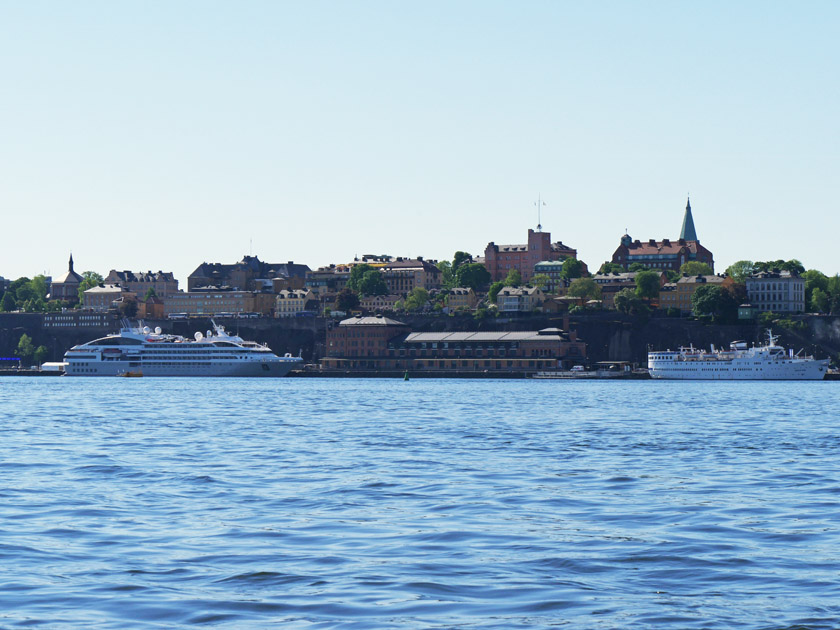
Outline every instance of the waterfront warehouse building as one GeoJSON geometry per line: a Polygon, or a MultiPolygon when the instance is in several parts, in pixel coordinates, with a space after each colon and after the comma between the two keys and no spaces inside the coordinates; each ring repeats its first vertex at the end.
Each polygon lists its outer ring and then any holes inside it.
{"type": "Polygon", "coordinates": [[[576,338],[576,333],[553,328],[536,331],[502,331],[412,332],[407,324],[382,316],[348,318],[328,329],[326,337],[326,355],[322,362],[324,369],[370,370],[512,371],[522,372],[569,367],[586,359],[586,344],[576,338]]]}

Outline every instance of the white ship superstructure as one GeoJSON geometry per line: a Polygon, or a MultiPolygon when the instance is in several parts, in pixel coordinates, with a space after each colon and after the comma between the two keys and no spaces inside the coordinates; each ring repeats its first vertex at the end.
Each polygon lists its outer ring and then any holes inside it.
{"type": "Polygon", "coordinates": [[[131,375],[154,376],[246,376],[281,377],[302,363],[302,359],[288,354],[282,357],[278,356],[266,345],[245,341],[240,336],[228,334],[222,326],[213,323],[214,330],[204,334],[197,332],[193,339],[162,333],[159,327],[153,331],[149,327],[124,325],[120,332],[73,347],[65,353],[65,374],[71,376],[106,376],[131,375]]]}
{"type": "Polygon", "coordinates": [[[794,354],[792,349],[787,351],[776,343],[778,338],[768,331],[769,342],[765,345],[748,347],[748,343],[741,341],[731,342],[729,350],[716,349],[713,345],[709,353],[692,347],[683,347],[676,351],[656,351],[648,353],[648,369],[652,378],[662,379],[711,380],[823,380],[828,370],[828,359],[819,360],[800,353],[794,354]]]}

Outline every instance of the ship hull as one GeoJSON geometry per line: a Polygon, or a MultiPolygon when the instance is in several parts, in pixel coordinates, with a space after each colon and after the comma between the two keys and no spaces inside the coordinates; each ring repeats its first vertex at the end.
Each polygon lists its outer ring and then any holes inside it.
{"type": "Polygon", "coordinates": [[[723,362],[683,361],[668,360],[660,361],[649,361],[648,368],[651,377],[655,379],[690,380],[824,380],[828,367],[828,360],[788,360],[767,364],[755,365],[755,361],[733,362],[729,364],[720,364],[723,362]]]}
{"type": "Polygon", "coordinates": [[[195,362],[183,365],[172,364],[168,365],[156,365],[152,362],[138,361],[116,361],[88,362],[82,366],[71,363],[66,366],[65,371],[66,376],[119,376],[128,373],[154,377],[158,376],[173,377],[283,377],[296,367],[303,364],[299,358],[281,359],[281,360],[225,362],[195,362]]]}

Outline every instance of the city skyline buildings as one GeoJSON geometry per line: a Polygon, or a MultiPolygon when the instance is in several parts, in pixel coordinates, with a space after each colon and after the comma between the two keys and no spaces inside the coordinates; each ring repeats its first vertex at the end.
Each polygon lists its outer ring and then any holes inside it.
{"type": "Polygon", "coordinates": [[[0,101],[8,124],[0,153],[0,195],[6,235],[0,275],[63,274],[69,250],[76,254],[77,270],[166,269],[183,281],[200,260],[234,261],[251,252],[264,260],[294,260],[314,268],[370,252],[447,259],[459,248],[479,256],[488,242],[516,242],[539,221],[533,203],[541,195],[541,223],[555,238],[572,244],[593,270],[609,258],[625,229],[638,238],[676,238],[689,191],[698,235],[714,251],[719,271],[737,260],[797,259],[830,275],[840,271],[832,240],[840,225],[832,184],[839,162],[834,72],[839,58],[832,32],[840,7],[827,1],[803,5],[650,3],[643,6],[536,2],[525,5],[477,3],[405,5],[253,2],[234,7],[218,2],[131,5],[39,3],[0,4],[0,65],[10,87],[0,101]]]}

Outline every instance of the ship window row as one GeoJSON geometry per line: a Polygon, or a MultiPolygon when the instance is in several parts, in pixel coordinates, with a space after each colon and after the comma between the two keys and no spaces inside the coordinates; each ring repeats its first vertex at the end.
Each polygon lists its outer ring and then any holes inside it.
{"type": "Polygon", "coordinates": [[[180,362],[167,362],[163,361],[155,362],[148,362],[144,361],[143,363],[144,367],[184,367],[188,366],[199,367],[207,367],[211,366],[211,363],[207,361],[201,362],[186,362],[188,361],[180,362]]]}
{"type": "MultiPolygon", "coordinates": [[[[240,354],[253,352],[251,351],[253,350],[233,347],[229,349],[223,348],[210,348],[201,350],[201,354],[240,354]]],[[[197,350],[193,348],[186,348],[182,349],[174,348],[145,348],[144,353],[151,354],[171,353],[180,355],[190,351],[194,352],[197,350]]]]}
{"type": "Polygon", "coordinates": [[[244,359],[245,357],[226,355],[216,355],[201,353],[203,354],[189,355],[168,355],[160,354],[153,356],[146,355],[142,357],[131,357],[131,360],[141,359],[145,361],[152,360],[161,360],[165,359],[179,361],[194,360],[198,359],[205,360],[217,360],[244,359]]]}

